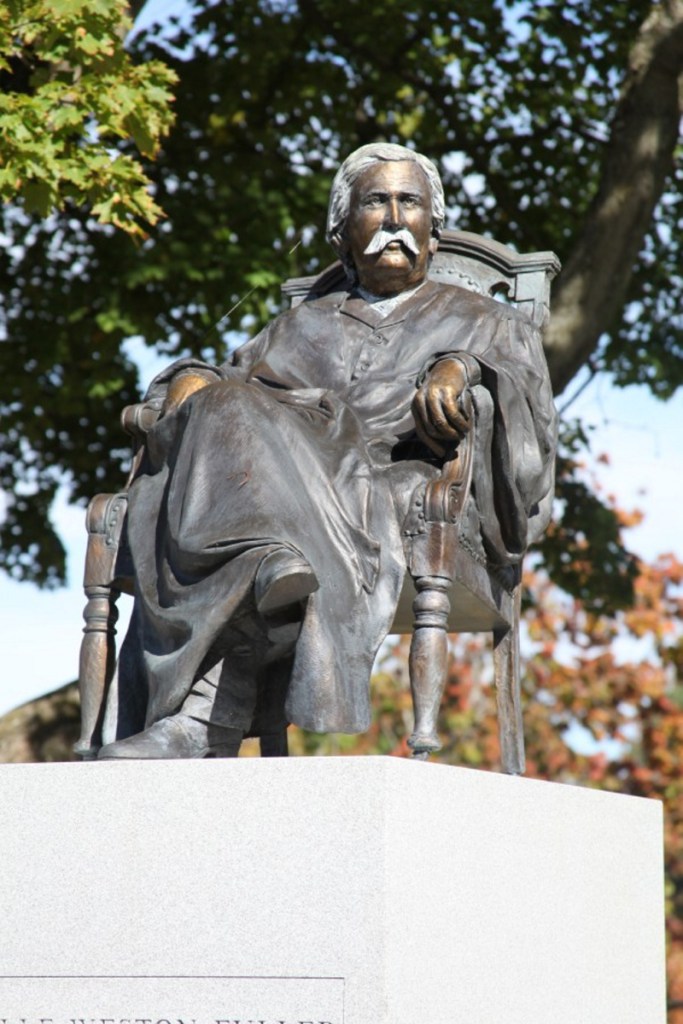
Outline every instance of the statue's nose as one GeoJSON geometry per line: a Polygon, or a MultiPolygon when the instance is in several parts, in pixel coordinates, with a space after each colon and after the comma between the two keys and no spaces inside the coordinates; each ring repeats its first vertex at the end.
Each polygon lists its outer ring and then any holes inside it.
{"type": "Polygon", "coordinates": [[[384,224],[385,229],[390,230],[396,230],[403,226],[403,216],[400,202],[395,197],[389,199],[386,209],[384,224]]]}

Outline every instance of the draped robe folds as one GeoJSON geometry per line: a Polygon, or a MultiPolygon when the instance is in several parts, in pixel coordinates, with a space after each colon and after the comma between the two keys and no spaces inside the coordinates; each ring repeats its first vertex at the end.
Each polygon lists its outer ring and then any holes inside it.
{"type": "MultiPolygon", "coordinates": [[[[304,555],[321,584],[307,601],[294,651],[286,662],[286,720],[315,731],[359,732],[370,725],[369,679],[375,654],[391,626],[406,567],[401,531],[414,488],[439,474],[439,461],[417,440],[410,407],[418,384],[437,360],[461,353],[471,367],[476,359],[482,382],[473,388],[477,442],[470,521],[487,560],[502,567],[516,562],[547,525],[552,497],[556,419],[539,331],[525,316],[507,306],[454,286],[427,282],[383,318],[362,297],[343,292],[306,302],[278,317],[220,369],[192,360],[180,361],[154,381],[149,394],[159,401],[175,373],[197,368],[215,381],[159,420],[148,435],[144,460],[129,491],[128,540],[136,577],[135,610],[120,659],[117,699],[130,707],[145,705],[145,719],[119,715],[118,736],[127,735],[179,710],[196,677],[222,658],[222,681],[240,675],[244,649],[263,648],[259,671],[268,704],[268,639],[254,605],[253,582],[263,558],[281,544],[304,555]]],[[[221,722],[251,732],[265,731],[254,718],[253,698],[244,699],[244,679],[233,700],[224,701],[221,722]]]]}

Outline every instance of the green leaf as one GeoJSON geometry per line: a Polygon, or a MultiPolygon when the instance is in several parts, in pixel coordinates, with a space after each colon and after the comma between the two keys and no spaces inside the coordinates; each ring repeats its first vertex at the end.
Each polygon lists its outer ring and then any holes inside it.
{"type": "Polygon", "coordinates": [[[37,181],[29,181],[23,186],[22,194],[27,212],[36,213],[42,217],[46,217],[50,212],[57,199],[57,195],[53,189],[47,182],[37,181]]]}
{"type": "Polygon", "coordinates": [[[151,130],[149,124],[142,121],[136,114],[127,118],[124,123],[126,129],[133,139],[139,151],[145,156],[152,157],[156,151],[157,145],[157,139],[151,130]]]}

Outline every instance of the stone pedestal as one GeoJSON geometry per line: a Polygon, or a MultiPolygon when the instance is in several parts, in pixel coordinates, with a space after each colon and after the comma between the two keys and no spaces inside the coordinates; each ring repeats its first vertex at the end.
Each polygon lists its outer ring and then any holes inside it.
{"type": "Polygon", "coordinates": [[[665,1024],[661,806],[654,802],[456,768],[384,758],[296,759],[0,766],[0,1020],[12,1024],[75,1024],[257,1022],[288,1024],[665,1024]]]}

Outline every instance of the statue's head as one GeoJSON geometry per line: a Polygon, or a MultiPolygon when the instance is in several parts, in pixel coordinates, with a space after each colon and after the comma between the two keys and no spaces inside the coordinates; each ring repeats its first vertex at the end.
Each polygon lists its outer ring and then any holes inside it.
{"type": "Polygon", "coordinates": [[[438,171],[432,162],[422,155],[399,145],[380,143],[364,146],[352,153],[341,166],[333,182],[328,212],[327,237],[343,263],[350,278],[378,294],[401,291],[418,283],[425,277],[430,258],[436,250],[445,212],[444,194],[438,171]]]}

